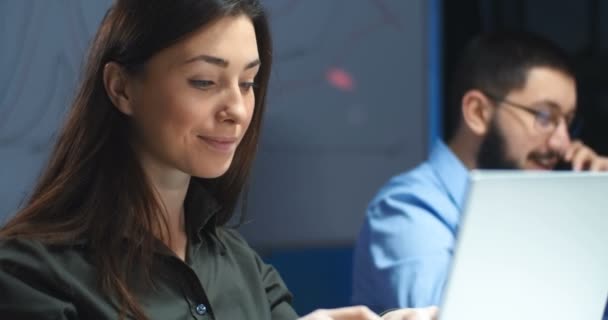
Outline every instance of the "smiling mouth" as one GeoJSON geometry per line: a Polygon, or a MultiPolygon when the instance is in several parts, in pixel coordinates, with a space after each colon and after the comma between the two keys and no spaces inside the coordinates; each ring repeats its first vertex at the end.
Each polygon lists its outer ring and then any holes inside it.
{"type": "Polygon", "coordinates": [[[537,166],[545,170],[552,170],[556,166],[558,162],[558,158],[553,156],[537,156],[535,157],[531,157],[531,161],[537,166]]]}
{"type": "Polygon", "coordinates": [[[229,137],[211,137],[199,136],[197,137],[213,150],[222,153],[230,153],[234,152],[238,143],[238,139],[229,137]]]}

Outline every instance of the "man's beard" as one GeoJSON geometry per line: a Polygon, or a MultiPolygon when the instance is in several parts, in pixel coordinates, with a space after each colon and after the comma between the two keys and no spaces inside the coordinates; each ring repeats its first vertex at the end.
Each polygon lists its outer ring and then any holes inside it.
{"type": "Polygon", "coordinates": [[[477,158],[477,167],[480,169],[519,169],[515,161],[508,158],[506,151],[506,142],[495,121],[492,121],[488,131],[481,144],[477,158]]]}

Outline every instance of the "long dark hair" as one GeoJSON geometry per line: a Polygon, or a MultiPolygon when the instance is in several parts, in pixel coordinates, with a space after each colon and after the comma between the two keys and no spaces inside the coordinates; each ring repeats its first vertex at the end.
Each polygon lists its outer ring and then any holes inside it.
{"type": "Polygon", "coordinates": [[[116,62],[129,72],[140,72],[151,56],[218,18],[243,14],[251,18],[255,29],[261,65],[255,80],[258,84],[254,89],[256,100],[252,122],[236,152],[233,162],[225,174],[215,179],[192,178],[194,182],[203,184],[222,206],[214,220],[217,225],[224,225],[230,220],[252,165],[258,141],[270,72],[272,53],[270,33],[265,14],[258,0],[117,0],[104,17],[89,51],[82,80],[64,126],[61,130],[47,165],[25,206],[0,230],[0,239],[23,238],[34,239],[49,244],[67,244],[85,238],[92,248],[101,289],[120,303],[121,317],[128,311],[138,319],[147,319],[127,283],[130,267],[137,266],[149,279],[153,245],[157,240],[150,230],[163,230],[166,226],[161,216],[161,207],[127,139],[131,120],[113,106],[104,88],[103,79],[104,66],[109,62],[116,62]],[[132,241],[125,242],[121,235],[128,235],[132,241]]]}

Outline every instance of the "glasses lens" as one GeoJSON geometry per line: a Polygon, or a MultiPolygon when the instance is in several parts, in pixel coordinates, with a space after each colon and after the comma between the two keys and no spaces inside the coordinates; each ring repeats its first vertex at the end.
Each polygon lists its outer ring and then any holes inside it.
{"type": "Polygon", "coordinates": [[[540,129],[545,130],[553,130],[556,126],[556,120],[557,118],[550,112],[543,110],[538,110],[535,117],[536,122],[540,129]]]}

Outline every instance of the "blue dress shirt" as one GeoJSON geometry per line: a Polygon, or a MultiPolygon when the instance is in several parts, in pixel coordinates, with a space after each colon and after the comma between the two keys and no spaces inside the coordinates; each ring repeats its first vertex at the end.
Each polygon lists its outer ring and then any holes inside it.
{"type": "Polygon", "coordinates": [[[468,170],[448,147],[442,141],[436,141],[428,160],[411,171],[393,177],[379,192],[369,205],[364,223],[355,247],[353,278],[353,303],[366,305],[377,312],[396,307],[420,307],[439,304],[453,254],[456,236],[459,224],[461,211],[468,184],[468,170]]]}
{"type": "MultiPolygon", "coordinates": [[[[437,141],[434,145],[429,159],[414,169],[393,177],[379,192],[369,205],[365,221],[355,247],[353,278],[353,303],[366,305],[376,312],[399,307],[421,307],[439,304],[451,263],[462,207],[468,186],[468,170],[443,142],[437,141]]],[[[608,320],[608,306],[602,319],[608,320]]]]}

